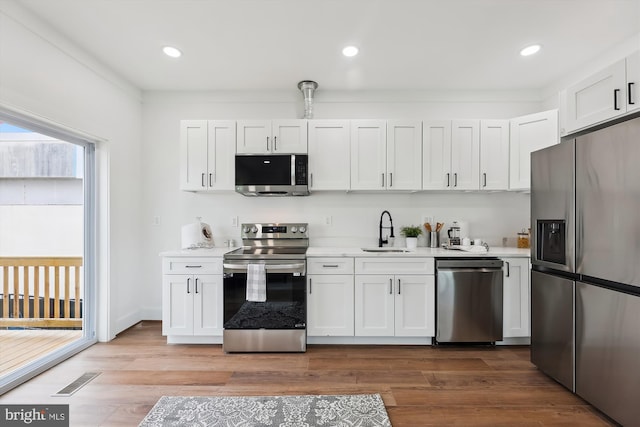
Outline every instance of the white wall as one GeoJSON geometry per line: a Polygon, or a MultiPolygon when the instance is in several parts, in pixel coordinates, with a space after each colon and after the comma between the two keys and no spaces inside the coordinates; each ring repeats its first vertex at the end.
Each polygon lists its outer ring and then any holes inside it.
{"type": "MultiPolygon", "coordinates": [[[[472,237],[479,237],[500,246],[504,237],[509,237],[511,245],[515,245],[516,233],[529,225],[529,196],[521,193],[453,193],[435,192],[410,194],[314,193],[310,197],[292,198],[248,198],[235,193],[225,194],[204,194],[179,191],[179,121],[186,119],[301,118],[303,106],[302,94],[295,89],[289,92],[269,93],[145,93],[143,104],[143,189],[144,205],[143,216],[145,239],[141,260],[145,273],[143,285],[145,294],[143,317],[159,320],[161,312],[161,265],[160,252],[180,248],[180,226],[192,222],[198,216],[211,225],[216,246],[222,246],[230,237],[240,242],[240,229],[231,225],[232,217],[238,217],[240,223],[256,221],[294,221],[309,222],[311,244],[318,246],[351,246],[376,245],[381,211],[391,211],[397,236],[402,225],[421,224],[425,215],[449,224],[454,220],[468,221],[472,237]],[[159,217],[160,225],[154,225],[154,217],[159,217]],[[332,225],[326,225],[326,217],[331,217],[332,225]]],[[[320,88],[316,93],[314,110],[316,119],[329,118],[508,118],[540,111],[540,105],[531,94],[514,93],[510,94],[410,93],[361,92],[357,93],[323,93],[320,88]]]]}
{"type": "Polygon", "coordinates": [[[14,109],[108,141],[98,146],[99,180],[98,184],[99,222],[99,284],[98,336],[100,340],[108,340],[118,332],[140,320],[141,281],[144,274],[138,263],[142,240],[141,219],[141,108],[139,91],[120,79],[14,2],[4,0],[0,5],[0,105],[14,109]]]}

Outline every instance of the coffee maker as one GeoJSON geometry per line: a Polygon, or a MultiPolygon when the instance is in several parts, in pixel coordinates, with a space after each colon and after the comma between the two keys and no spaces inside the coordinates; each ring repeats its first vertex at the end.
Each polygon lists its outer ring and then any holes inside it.
{"type": "Polygon", "coordinates": [[[449,245],[460,245],[461,243],[460,228],[457,221],[454,221],[451,228],[449,228],[447,232],[449,240],[449,245]]]}

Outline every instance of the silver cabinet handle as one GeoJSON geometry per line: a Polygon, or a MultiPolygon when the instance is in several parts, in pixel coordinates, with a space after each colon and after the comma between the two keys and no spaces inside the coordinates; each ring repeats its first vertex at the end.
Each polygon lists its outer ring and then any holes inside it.
{"type": "Polygon", "coordinates": [[[628,85],[628,92],[627,90],[628,96],[628,104],[631,105],[635,105],[635,102],[633,102],[632,93],[632,89],[635,84],[634,82],[629,82],[628,85]]]}
{"type": "Polygon", "coordinates": [[[322,264],[323,268],[337,268],[340,266],[336,264],[334,265],[332,265],[322,264]]]}
{"type": "Polygon", "coordinates": [[[454,187],[457,187],[457,173],[454,173],[454,187]]]}
{"type": "Polygon", "coordinates": [[[483,173],[483,187],[486,187],[487,185],[487,174],[485,173],[483,173]]]}
{"type": "Polygon", "coordinates": [[[209,186],[212,187],[213,185],[212,180],[213,182],[213,173],[209,173],[209,186]]]}
{"type": "Polygon", "coordinates": [[[313,279],[309,278],[309,294],[312,294],[312,280],[313,279]]]}
{"type": "Polygon", "coordinates": [[[195,278],[195,292],[197,295],[198,291],[198,278],[195,278]]]}
{"type": "Polygon", "coordinates": [[[398,295],[402,294],[401,293],[401,281],[402,280],[398,279],[398,295]]]}
{"type": "Polygon", "coordinates": [[[205,181],[205,173],[202,173],[201,176],[201,186],[204,187],[206,186],[205,181]]]}
{"type": "Polygon", "coordinates": [[[389,182],[389,187],[392,187],[393,185],[393,173],[388,174],[390,175],[389,182]]]}
{"type": "Polygon", "coordinates": [[[185,268],[202,268],[202,265],[186,265],[185,268]]]}
{"type": "Polygon", "coordinates": [[[269,151],[269,137],[266,137],[266,150],[269,151]]]}
{"type": "Polygon", "coordinates": [[[389,294],[393,294],[393,279],[389,279],[390,284],[389,293],[389,294]]]}
{"type": "Polygon", "coordinates": [[[618,105],[618,95],[620,91],[620,89],[614,89],[614,110],[620,110],[620,108],[618,105]]]}
{"type": "Polygon", "coordinates": [[[277,151],[277,136],[274,136],[274,151],[277,151]]]}
{"type": "Polygon", "coordinates": [[[310,187],[313,187],[313,173],[310,173],[310,187]]]}
{"type": "Polygon", "coordinates": [[[510,277],[510,263],[506,261],[505,260],[506,270],[506,277],[510,277]]]}
{"type": "Polygon", "coordinates": [[[384,178],[384,173],[381,174],[382,180],[382,185],[380,186],[384,187],[384,181],[385,183],[384,178]]]}
{"type": "Polygon", "coordinates": [[[447,185],[445,186],[449,187],[450,185],[450,173],[448,173],[446,174],[447,180],[447,185]]]}
{"type": "Polygon", "coordinates": [[[188,278],[187,279],[187,292],[188,294],[191,293],[190,290],[190,280],[192,279],[188,278]]]}

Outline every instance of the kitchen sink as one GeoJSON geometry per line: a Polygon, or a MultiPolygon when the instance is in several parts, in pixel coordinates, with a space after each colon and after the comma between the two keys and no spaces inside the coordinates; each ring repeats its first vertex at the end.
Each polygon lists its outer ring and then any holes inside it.
{"type": "Polygon", "coordinates": [[[377,247],[375,248],[361,248],[362,251],[367,252],[388,253],[406,253],[411,252],[410,250],[403,248],[391,248],[381,247],[377,247]]]}

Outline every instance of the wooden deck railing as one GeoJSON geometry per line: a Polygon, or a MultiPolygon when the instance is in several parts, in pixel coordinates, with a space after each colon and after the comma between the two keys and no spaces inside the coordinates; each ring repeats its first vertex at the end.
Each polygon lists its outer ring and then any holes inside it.
{"type": "Polygon", "coordinates": [[[32,327],[61,328],[82,327],[82,290],[81,283],[82,257],[0,257],[1,302],[0,311],[0,327],[32,327]]]}

